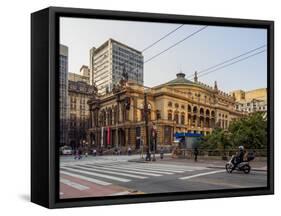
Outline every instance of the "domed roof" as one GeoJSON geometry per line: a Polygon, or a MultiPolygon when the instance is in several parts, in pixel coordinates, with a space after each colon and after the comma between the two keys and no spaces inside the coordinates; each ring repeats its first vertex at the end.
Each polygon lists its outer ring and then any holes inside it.
{"type": "Polygon", "coordinates": [[[197,84],[185,78],[185,74],[181,72],[179,73],[176,74],[177,78],[166,83],[163,85],[192,85],[197,84]]]}

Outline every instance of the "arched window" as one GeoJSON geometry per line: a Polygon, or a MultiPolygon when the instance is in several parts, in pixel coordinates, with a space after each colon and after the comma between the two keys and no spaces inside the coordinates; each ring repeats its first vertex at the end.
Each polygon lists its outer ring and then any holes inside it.
{"type": "Polygon", "coordinates": [[[179,104],[177,103],[175,103],[175,108],[179,108],[179,104]]]}
{"type": "Polygon", "coordinates": [[[168,107],[172,107],[172,102],[170,100],[168,103],[168,107]]]}
{"type": "Polygon", "coordinates": [[[202,108],[200,108],[200,115],[204,115],[204,109],[202,108]]]}
{"type": "Polygon", "coordinates": [[[215,117],[215,112],[213,111],[211,111],[211,117],[215,118],[213,117],[215,117]]]}
{"type": "Polygon", "coordinates": [[[179,114],[180,113],[176,112],[174,114],[174,119],[176,124],[179,124],[179,114]]]}
{"type": "Polygon", "coordinates": [[[206,116],[210,116],[210,112],[208,108],[206,111],[206,116]]]}
{"type": "Polygon", "coordinates": [[[205,125],[208,129],[210,126],[210,119],[208,118],[207,117],[205,121],[205,125]]]}
{"type": "Polygon", "coordinates": [[[185,113],[183,111],[181,114],[181,124],[184,125],[185,123],[185,113]]]}
{"type": "Polygon", "coordinates": [[[193,113],[195,113],[195,115],[198,111],[197,107],[195,107],[197,106],[193,107],[193,113]]]}
{"type": "Polygon", "coordinates": [[[188,112],[192,112],[190,111],[192,110],[190,105],[188,105],[188,112]]]}
{"type": "Polygon", "coordinates": [[[170,109],[168,112],[168,120],[171,121],[172,121],[172,111],[170,109]]]}
{"type": "Polygon", "coordinates": [[[191,126],[192,118],[191,114],[188,114],[188,125],[191,126]]]}
{"type": "Polygon", "coordinates": [[[196,120],[197,118],[195,114],[192,118],[192,126],[196,126],[196,120]]]}

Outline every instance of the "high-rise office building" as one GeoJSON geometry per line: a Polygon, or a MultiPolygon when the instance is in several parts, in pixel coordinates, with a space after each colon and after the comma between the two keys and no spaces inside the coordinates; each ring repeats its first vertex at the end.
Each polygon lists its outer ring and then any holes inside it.
{"type": "Polygon", "coordinates": [[[59,66],[59,74],[60,88],[59,101],[60,108],[59,106],[60,112],[60,145],[62,146],[67,144],[68,140],[67,135],[69,114],[68,103],[68,47],[64,45],[60,45],[59,66]]]}
{"type": "Polygon", "coordinates": [[[90,72],[91,76],[90,81],[92,85],[94,82],[98,89],[98,93],[103,94],[112,90],[113,85],[118,83],[122,77],[124,71],[128,76],[128,80],[133,81],[139,84],[143,85],[143,56],[141,52],[117,41],[112,39],[107,40],[107,41],[97,48],[93,47],[90,51],[90,72]]]}

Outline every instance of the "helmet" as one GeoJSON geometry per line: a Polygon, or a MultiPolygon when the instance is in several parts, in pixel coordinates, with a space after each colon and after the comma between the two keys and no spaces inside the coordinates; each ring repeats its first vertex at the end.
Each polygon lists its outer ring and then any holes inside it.
{"type": "Polygon", "coordinates": [[[239,146],[239,150],[244,150],[244,148],[241,144],[241,146],[239,146]]]}

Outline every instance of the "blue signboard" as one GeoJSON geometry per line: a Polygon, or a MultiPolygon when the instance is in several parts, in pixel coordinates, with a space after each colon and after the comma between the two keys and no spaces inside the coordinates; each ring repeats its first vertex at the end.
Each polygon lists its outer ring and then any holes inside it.
{"type": "Polygon", "coordinates": [[[176,132],[174,135],[177,141],[178,140],[179,140],[181,149],[182,148],[191,149],[195,148],[199,148],[199,143],[198,143],[200,140],[204,135],[202,134],[183,132],[176,132]]]}

